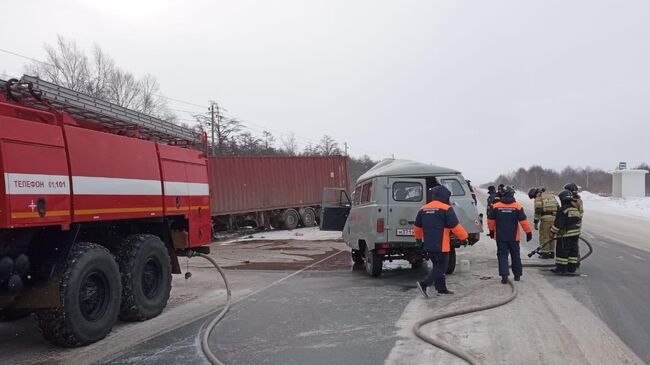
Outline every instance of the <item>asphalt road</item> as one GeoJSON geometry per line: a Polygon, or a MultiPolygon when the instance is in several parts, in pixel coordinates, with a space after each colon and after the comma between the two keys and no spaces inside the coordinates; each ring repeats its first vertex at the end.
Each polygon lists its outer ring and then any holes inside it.
{"type": "MultiPolygon", "coordinates": [[[[408,269],[386,270],[380,280],[370,278],[361,268],[350,270],[349,265],[338,270],[319,271],[317,266],[257,294],[234,306],[231,311],[217,327],[211,339],[211,347],[223,362],[233,364],[381,364],[388,355],[395,343],[397,330],[394,325],[413,296],[414,283],[425,271],[408,269]]],[[[196,335],[206,320],[199,320],[141,344],[131,351],[114,360],[110,364],[156,363],[161,364],[205,364],[196,335]]]]}
{"type": "MultiPolygon", "coordinates": [[[[636,248],[643,247],[650,249],[648,238],[650,221],[632,217],[627,217],[590,210],[585,206],[586,213],[583,230],[583,237],[590,241],[594,247],[594,254],[582,264],[579,272],[587,276],[573,278],[555,277],[550,271],[547,278],[553,285],[567,290],[579,301],[593,311],[595,315],[602,319],[613,332],[644,361],[650,364],[650,251],[636,248]]],[[[527,214],[532,221],[533,214],[531,200],[520,201],[525,208],[527,214]]],[[[522,251],[522,256],[536,247],[532,242],[525,244],[526,252],[522,251]]],[[[587,247],[581,242],[581,252],[585,254],[587,247]]]]}

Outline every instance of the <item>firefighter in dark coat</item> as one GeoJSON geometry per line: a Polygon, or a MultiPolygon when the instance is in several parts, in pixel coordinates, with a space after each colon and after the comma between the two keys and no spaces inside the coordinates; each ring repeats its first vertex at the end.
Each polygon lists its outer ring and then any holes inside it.
{"type": "Polygon", "coordinates": [[[519,281],[523,271],[520,255],[520,234],[519,225],[526,232],[526,241],[532,240],[532,230],[526,216],[523,208],[514,198],[514,189],[508,186],[504,189],[500,201],[496,202],[493,206],[488,217],[488,226],[491,238],[497,241],[497,254],[499,269],[499,274],[502,278],[501,283],[506,284],[508,280],[509,273],[508,256],[510,256],[512,263],[512,270],[515,281],[519,281]]]}
{"type": "Polygon", "coordinates": [[[561,202],[561,207],[556,216],[555,221],[551,229],[552,234],[557,238],[556,251],[556,268],[551,271],[558,274],[574,273],[579,265],[579,247],[578,243],[581,232],[582,220],[582,214],[579,209],[575,204],[573,192],[564,189],[558,196],[561,202]]]}
{"type": "Polygon", "coordinates": [[[452,193],[446,187],[439,185],[432,189],[431,194],[432,200],[421,208],[417,215],[414,226],[414,234],[416,241],[427,253],[432,263],[432,269],[423,280],[416,283],[418,288],[424,297],[428,299],[427,288],[433,284],[439,294],[454,294],[446,287],[445,274],[447,269],[451,247],[451,232],[467,247],[468,241],[468,234],[459,222],[449,200],[452,193]]]}
{"type": "Polygon", "coordinates": [[[496,189],[493,185],[488,186],[488,190],[487,205],[486,203],[487,208],[486,212],[489,216],[489,212],[491,209],[493,204],[494,204],[496,197],[497,194],[496,189]]]}

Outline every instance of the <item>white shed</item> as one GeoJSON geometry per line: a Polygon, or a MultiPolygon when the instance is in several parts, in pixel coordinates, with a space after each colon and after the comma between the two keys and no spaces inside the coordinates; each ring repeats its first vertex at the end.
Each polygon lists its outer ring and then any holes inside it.
{"type": "Polygon", "coordinates": [[[645,175],[649,172],[645,170],[627,169],[623,169],[619,170],[612,171],[613,182],[612,180],[612,196],[615,197],[627,198],[632,197],[645,197],[646,194],[645,189],[645,175]]]}

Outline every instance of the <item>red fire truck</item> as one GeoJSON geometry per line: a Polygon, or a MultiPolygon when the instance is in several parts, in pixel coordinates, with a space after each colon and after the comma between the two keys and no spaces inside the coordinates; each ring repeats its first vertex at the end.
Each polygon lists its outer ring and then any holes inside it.
{"type": "Polygon", "coordinates": [[[19,80],[0,81],[0,184],[4,186],[0,191],[0,314],[7,316],[33,312],[43,335],[54,344],[70,347],[84,345],[100,340],[109,333],[118,318],[128,321],[142,321],[159,315],[169,299],[172,273],[181,273],[177,257],[194,251],[207,252],[211,236],[211,214],[205,144],[205,135],[29,76],[24,76],[19,80]]]}

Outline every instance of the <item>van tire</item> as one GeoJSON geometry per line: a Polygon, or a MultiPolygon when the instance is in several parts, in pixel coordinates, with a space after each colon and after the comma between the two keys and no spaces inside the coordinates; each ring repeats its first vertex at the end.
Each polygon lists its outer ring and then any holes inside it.
{"type": "Polygon", "coordinates": [[[455,271],[456,263],[456,252],[454,247],[452,246],[450,250],[448,258],[449,258],[448,265],[446,272],[446,274],[451,274],[455,271]]]}
{"type": "Polygon", "coordinates": [[[362,251],[353,249],[351,251],[352,261],[356,264],[363,264],[364,262],[362,251]]]}
{"type": "Polygon", "coordinates": [[[366,271],[372,277],[376,277],[380,276],[382,271],[383,265],[383,261],[380,255],[377,254],[375,250],[369,250],[366,248],[365,258],[364,262],[366,271]]]}

